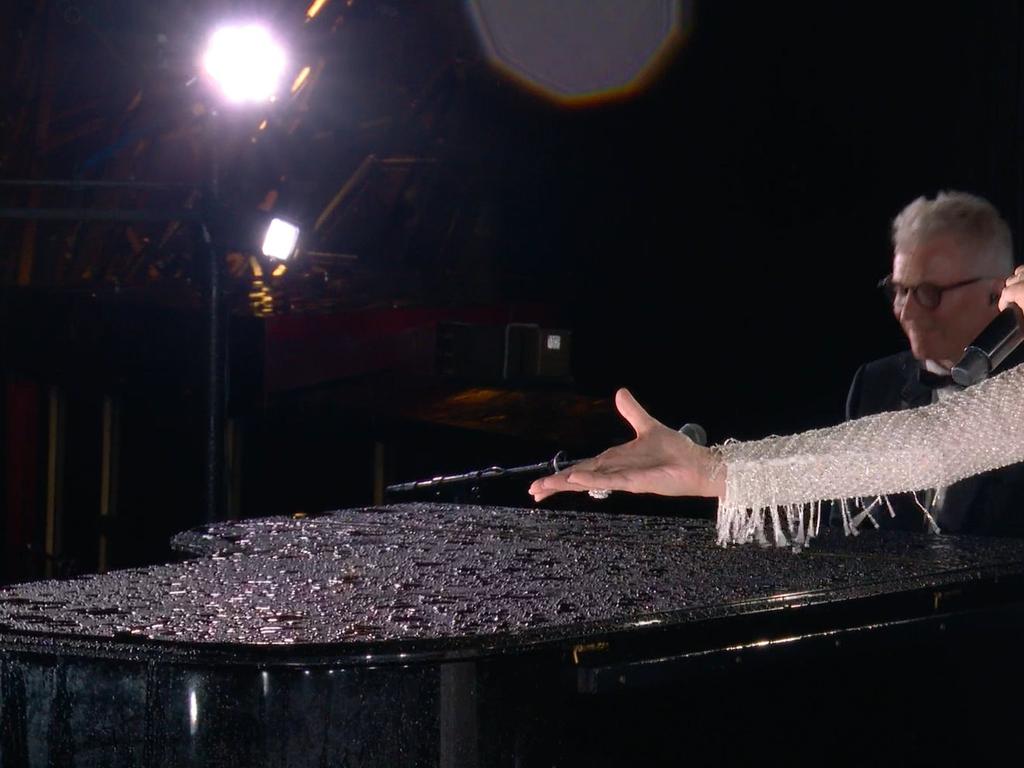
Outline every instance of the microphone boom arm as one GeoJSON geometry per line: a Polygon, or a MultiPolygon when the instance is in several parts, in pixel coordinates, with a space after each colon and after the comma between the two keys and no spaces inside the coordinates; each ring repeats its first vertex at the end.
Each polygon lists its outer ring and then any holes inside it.
{"type": "Polygon", "coordinates": [[[566,456],[564,451],[559,451],[551,460],[547,461],[507,468],[496,466],[464,473],[442,476],[438,476],[428,479],[404,483],[394,484],[385,487],[385,491],[390,493],[411,491],[432,488],[440,486],[461,483],[549,471],[558,472],[579,463],[582,459],[569,460],[566,456]]]}
{"type": "MultiPolygon", "coordinates": [[[[551,460],[547,461],[507,468],[495,466],[469,472],[450,475],[437,476],[429,479],[389,485],[384,488],[387,493],[398,493],[433,488],[441,486],[520,475],[548,472],[556,473],[579,463],[582,459],[569,459],[564,451],[559,451],[551,460]]],[[[677,431],[699,445],[707,445],[707,433],[699,424],[687,423],[677,431]]]]}

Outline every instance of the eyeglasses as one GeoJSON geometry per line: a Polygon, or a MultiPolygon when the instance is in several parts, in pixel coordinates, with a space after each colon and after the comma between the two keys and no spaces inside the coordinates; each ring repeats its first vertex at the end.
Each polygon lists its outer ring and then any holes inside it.
{"type": "Polygon", "coordinates": [[[991,278],[983,277],[978,277],[944,286],[939,286],[926,282],[921,283],[915,286],[905,286],[893,280],[893,275],[889,274],[878,282],[878,286],[889,302],[900,305],[904,304],[910,294],[914,295],[919,304],[928,309],[934,309],[938,307],[945,292],[956,289],[991,278]]]}

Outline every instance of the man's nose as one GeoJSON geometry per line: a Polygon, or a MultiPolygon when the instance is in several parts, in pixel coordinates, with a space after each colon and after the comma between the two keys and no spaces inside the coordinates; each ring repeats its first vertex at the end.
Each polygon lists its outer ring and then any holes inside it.
{"type": "Polygon", "coordinates": [[[903,322],[917,318],[922,312],[926,311],[917,299],[915,294],[912,291],[907,293],[901,304],[899,303],[894,306],[898,319],[903,322]]]}

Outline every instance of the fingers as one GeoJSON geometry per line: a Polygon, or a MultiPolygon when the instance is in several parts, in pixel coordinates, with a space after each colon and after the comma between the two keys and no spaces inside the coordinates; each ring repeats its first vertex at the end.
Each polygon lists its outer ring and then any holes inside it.
{"type": "Polygon", "coordinates": [[[550,496],[554,495],[559,491],[551,490],[543,490],[545,489],[534,490],[531,486],[531,494],[535,502],[540,502],[549,497],[550,496]]]}
{"type": "Polygon", "coordinates": [[[587,478],[601,472],[603,463],[610,452],[614,455],[616,449],[612,448],[597,457],[585,460],[569,469],[535,480],[529,488],[529,492],[537,501],[560,492],[571,491],[579,492],[587,490],[596,486],[581,485],[577,481],[577,475],[581,470],[587,478]]]}
{"type": "Polygon", "coordinates": [[[633,485],[627,474],[618,472],[601,472],[585,471],[579,472],[573,471],[539,479],[530,485],[529,492],[537,502],[561,492],[580,492],[600,489],[618,491],[633,491],[633,485]]]}
{"type": "Polygon", "coordinates": [[[537,502],[557,493],[569,491],[576,492],[599,489],[633,491],[633,483],[626,478],[632,469],[627,461],[615,460],[618,455],[617,448],[612,448],[597,457],[582,462],[567,470],[535,480],[528,490],[537,502]]]}
{"type": "Polygon", "coordinates": [[[569,491],[582,491],[587,490],[586,488],[575,484],[570,481],[568,472],[564,472],[535,480],[531,485],[528,492],[533,496],[535,501],[539,502],[548,497],[560,492],[569,491]]]}
{"type": "Polygon", "coordinates": [[[1002,290],[998,305],[1001,312],[1003,310],[1012,303],[1024,308],[1024,267],[1018,267],[1017,271],[1011,277],[1007,278],[1004,289],[1002,290]]]}
{"type": "MultiPolygon", "coordinates": [[[[534,481],[528,491],[538,502],[554,494],[567,491],[582,491],[599,489],[618,490],[630,490],[629,483],[610,467],[627,468],[631,463],[628,445],[609,448],[598,456],[579,463],[569,471],[560,472],[534,481]]],[[[618,389],[615,398],[616,406],[622,416],[635,430],[638,437],[659,425],[635,399],[627,389],[618,389]]]]}
{"type": "Polygon", "coordinates": [[[621,388],[616,392],[615,399],[616,406],[622,416],[633,428],[638,436],[657,423],[635,399],[627,389],[621,388]]]}
{"type": "Polygon", "coordinates": [[[574,469],[566,480],[577,490],[585,490],[600,489],[616,491],[632,491],[634,486],[627,473],[612,471],[588,471],[584,470],[578,471],[574,469]]]}

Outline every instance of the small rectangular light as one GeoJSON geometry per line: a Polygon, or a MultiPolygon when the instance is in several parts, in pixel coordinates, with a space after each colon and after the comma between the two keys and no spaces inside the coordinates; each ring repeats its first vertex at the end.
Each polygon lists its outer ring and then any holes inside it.
{"type": "Polygon", "coordinates": [[[275,218],[269,224],[262,247],[262,251],[265,256],[282,261],[291,258],[296,248],[300,232],[299,227],[281,219],[275,218]]]}
{"type": "Polygon", "coordinates": [[[306,12],[307,18],[312,19],[318,14],[322,7],[326,4],[327,0],[314,0],[308,8],[306,12]]]}
{"type": "Polygon", "coordinates": [[[291,87],[291,92],[294,94],[299,90],[306,81],[311,71],[311,67],[307,65],[298,73],[291,87]]]}

